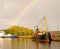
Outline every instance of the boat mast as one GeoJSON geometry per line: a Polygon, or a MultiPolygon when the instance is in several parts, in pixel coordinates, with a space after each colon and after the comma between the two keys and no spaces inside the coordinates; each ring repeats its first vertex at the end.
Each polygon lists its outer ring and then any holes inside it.
{"type": "Polygon", "coordinates": [[[45,15],[43,21],[44,29],[43,27],[43,32],[46,32],[47,30],[47,26],[46,17],[45,15]]]}
{"type": "Polygon", "coordinates": [[[46,20],[46,16],[44,16],[39,22],[36,26],[36,27],[33,28],[38,28],[38,26],[43,20],[43,28],[42,32],[46,33],[45,32],[49,29],[48,28],[46,20]]]}

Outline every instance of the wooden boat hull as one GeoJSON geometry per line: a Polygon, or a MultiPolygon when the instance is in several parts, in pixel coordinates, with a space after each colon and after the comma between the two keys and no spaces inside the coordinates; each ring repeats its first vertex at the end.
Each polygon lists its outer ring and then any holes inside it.
{"type": "Polygon", "coordinates": [[[33,41],[42,42],[52,42],[48,39],[40,39],[32,38],[33,41]]]}
{"type": "Polygon", "coordinates": [[[42,42],[50,42],[50,40],[37,40],[35,41],[42,42]]]}
{"type": "Polygon", "coordinates": [[[31,38],[35,41],[42,42],[51,42],[52,41],[49,36],[49,38],[46,37],[46,35],[37,35],[39,36],[34,36],[31,38]]]}

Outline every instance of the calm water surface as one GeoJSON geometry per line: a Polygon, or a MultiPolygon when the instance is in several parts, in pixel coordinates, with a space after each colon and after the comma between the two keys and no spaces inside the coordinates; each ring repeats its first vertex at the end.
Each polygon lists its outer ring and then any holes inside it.
{"type": "Polygon", "coordinates": [[[44,43],[32,41],[32,39],[23,39],[17,38],[13,39],[9,38],[0,38],[0,49],[60,49],[60,41],[53,41],[50,43],[44,43]]]}

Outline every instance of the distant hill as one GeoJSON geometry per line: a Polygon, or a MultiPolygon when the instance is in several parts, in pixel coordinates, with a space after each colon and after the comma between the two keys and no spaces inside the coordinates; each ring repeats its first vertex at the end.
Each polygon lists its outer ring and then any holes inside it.
{"type": "Polygon", "coordinates": [[[33,34],[33,30],[32,29],[20,26],[12,26],[6,29],[4,29],[5,33],[8,34],[13,34],[11,35],[16,34],[18,36],[19,36],[23,35],[21,36],[26,35],[32,35],[33,34]]]}

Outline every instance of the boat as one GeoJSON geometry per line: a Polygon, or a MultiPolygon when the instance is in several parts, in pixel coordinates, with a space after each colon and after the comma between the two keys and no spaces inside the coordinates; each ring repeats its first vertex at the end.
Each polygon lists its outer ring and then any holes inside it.
{"type": "Polygon", "coordinates": [[[50,33],[51,32],[47,32],[46,29],[46,18],[45,15],[43,19],[44,21],[44,30],[43,31],[39,31],[38,26],[34,31],[34,33],[32,37],[34,41],[47,42],[51,42],[52,40],[50,33]]]}
{"type": "Polygon", "coordinates": [[[5,31],[0,31],[0,37],[3,38],[17,38],[17,35],[5,34],[5,31]]]}
{"type": "Polygon", "coordinates": [[[45,33],[40,32],[35,35],[32,36],[34,37],[32,37],[34,41],[46,42],[51,42],[52,40],[50,33],[51,32],[47,32],[47,34],[45,33]]]}
{"type": "Polygon", "coordinates": [[[10,35],[3,35],[2,38],[17,38],[17,36],[16,35],[12,35],[8,34],[10,35]]]}

